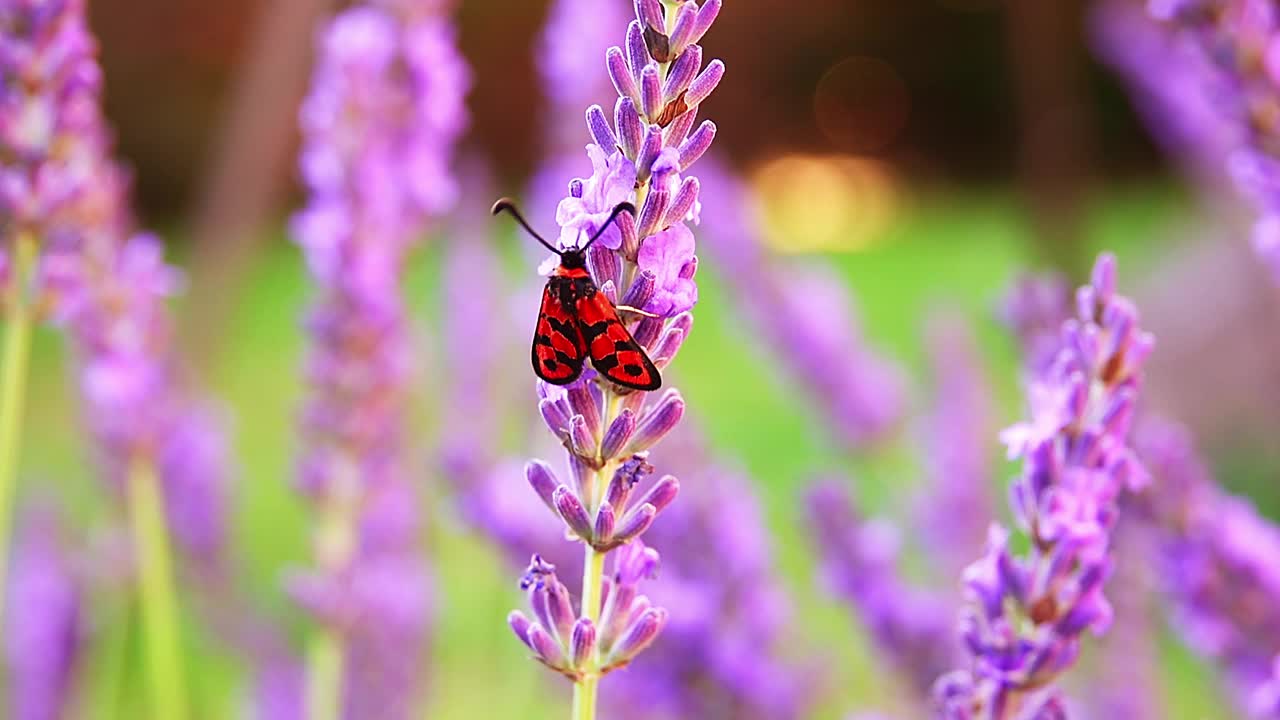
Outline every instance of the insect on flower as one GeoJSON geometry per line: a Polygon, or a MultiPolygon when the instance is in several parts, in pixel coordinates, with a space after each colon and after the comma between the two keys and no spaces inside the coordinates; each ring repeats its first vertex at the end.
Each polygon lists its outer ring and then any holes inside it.
{"type": "MultiPolygon", "coordinates": [[[[635,213],[634,205],[625,202],[617,204],[608,218],[587,242],[578,248],[558,249],[533,230],[509,199],[503,198],[495,203],[491,213],[509,212],[532,237],[560,257],[560,262],[545,287],[531,352],[533,368],[538,377],[554,385],[568,385],[580,376],[588,353],[596,371],[616,385],[637,390],[651,391],[661,387],[659,371],[619,318],[617,310],[605,295],[599,291],[587,270],[585,252],[603,233],[606,228],[623,212],[635,213]]],[[[641,314],[639,310],[623,307],[641,314]]]]}

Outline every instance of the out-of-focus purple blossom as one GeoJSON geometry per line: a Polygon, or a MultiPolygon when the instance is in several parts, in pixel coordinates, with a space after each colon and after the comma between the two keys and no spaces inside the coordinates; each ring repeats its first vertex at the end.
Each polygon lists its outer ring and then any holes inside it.
{"type": "MultiPolygon", "coordinates": [[[[1153,75],[1136,82],[1138,86],[1172,104],[1182,126],[1199,126],[1192,130],[1179,130],[1181,136],[1190,136],[1205,145],[1199,155],[1214,154],[1220,163],[1225,155],[1225,173],[1231,177],[1239,194],[1254,207],[1257,216],[1253,232],[1253,244],[1261,259],[1280,282],[1280,244],[1276,230],[1280,223],[1280,135],[1274,119],[1280,111],[1280,65],[1275,47],[1280,47],[1280,12],[1270,0],[1151,0],[1148,5],[1149,14],[1163,23],[1174,36],[1157,59],[1142,59],[1143,70],[1128,72],[1132,75],[1153,75]],[[1184,101],[1185,85],[1199,85],[1207,100],[1200,104],[1184,101]],[[1203,111],[1206,105],[1216,112],[1216,119],[1203,111]],[[1153,86],[1161,88],[1160,92],[1150,92],[1153,86]]],[[[1140,49],[1133,52],[1144,53],[1154,43],[1144,43],[1142,34],[1125,34],[1120,42],[1140,49]]],[[[1130,65],[1122,55],[1118,63],[1123,67],[1130,65]]],[[[1162,112],[1157,126],[1168,123],[1162,112]]],[[[1116,22],[1126,22],[1118,12],[1116,22]]]]}
{"type": "Polygon", "coordinates": [[[1082,632],[1105,633],[1113,612],[1101,590],[1112,569],[1111,538],[1118,515],[1118,499],[1123,492],[1142,488],[1149,478],[1129,447],[1127,437],[1141,378],[1141,368],[1155,341],[1139,328],[1137,310],[1127,298],[1116,294],[1115,261],[1105,254],[1096,261],[1091,282],[1077,291],[1077,317],[1062,323],[1060,349],[1051,367],[1028,384],[1031,419],[1002,433],[1011,457],[1023,459],[1023,470],[1010,489],[1011,506],[1019,528],[1028,534],[1032,544],[1026,556],[1016,556],[1010,551],[1008,530],[992,525],[986,556],[966,569],[964,580],[969,603],[960,619],[961,638],[970,657],[968,668],[940,677],[935,688],[937,715],[948,719],[987,718],[1065,717],[1065,708],[1053,682],[1076,661],[1082,632]]]}
{"type": "Polygon", "coordinates": [[[861,518],[838,481],[828,480],[817,484],[809,491],[807,499],[808,516],[822,560],[822,573],[832,592],[853,607],[879,649],[924,698],[936,678],[956,663],[959,653],[953,630],[954,607],[945,595],[908,586],[899,573],[900,545],[896,528],[888,522],[861,518]]]}
{"type": "Polygon", "coordinates": [[[991,417],[991,390],[985,379],[980,355],[968,326],[959,317],[936,318],[929,326],[928,341],[934,384],[932,394],[935,399],[924,420],[921,437],[927,481],[915,502],[915,512],[928,553],[945,576],[953,577],[960,573],[974,553],[980,551],[987,526],[995,514],[989,444],[991,417]]]}
{"type": "Polygon", "coordinates": [[[791,605],[772,565],[769,535],[749,479],[707,458],[696,433],[683,426],[663,449],[685,481],[682,497],[646,535],[646,540],[666,558],[660,576],[646,587],[654,602],[672,609],[666,628],[651,648],[602,691],[606,717],[635,720],[657,717],[695,717],[707,720],[784,720],[803,717],[809,706],[809,692],[817,683],[814,670],[787,661],[782,650],[792,626],[791,605]]]}
{"type": "MultiPolygon", "coordinates": [[[[111,137],[100,111],[101,73],[96,61],[97,45],[87,26],[84,0],[49,2],[22,0],[0,6],[0,28],[5,40],[0,45],[0,152],[7,159],[0,171],[0,267],[7,267],[17,236],[26,235],[40,247],[35,299],[42,313],[58,315],[61,294],[75,275],[76,258],[86,244],[116,243],[129,232],[126,174],[111,161],[111,137]]],[[[6,270],[5,283],[12,279],[6,270]]]]}
{"type": "Polygon", "coordinates": [[[73,703],[75,673],[79,664],[85,624],[81,583],[68,553],[56,513],[50,506],[32,505],[22,514],[9,578],[5,644],[9,716],[17,720],[56,720],[64,716],[73,703]]]}
{"type": "Polygon", "coordinates": [[[755,328],[822,410],[834,436],[847,447],[858,448],[881,436],[899,421],[905,409],[904,375],[898,367],[869,348],[861,334],[855,306],[845,282],[819,266],[794,267],[768,255],[761,239],[762,220],[746,186],[717,162],[704,162],[702,166],[705,234],[704,241],[724,269],[722,276],[733,292],[734,306],[742,309],[755,328]]]}
{"type": "Polygon", "coordinates": [[[1070,290],[1065,278],[1055,274],[1035,275],[1027,274],[1017,279],[1006,292],[997,309],[998,316],[1014,335],[1022,351],[1023,365],[1034,378],[1049,370],[1056,358],[1061,345],[1059,335],[1062,323],[1072,315],[1070,290]]]}
{"type": "Polygon", "coordinates": [[[164,263],[162,243],[155,236],[134,232],[128,206],[128,177],[113,161],[110,133],[100,108],[101,76],[81,0],[23,1],[0,6],[0,26],[6,33],[0,48],[0,150],[8,159],[0,173],[0,250],[8,252],[18,233],[34,237],[42,247],[37,283],[39,310],[67,324],[79,359],[78,378],[86,419],[96,439],[100,465],[113,490],[118,490],[132,462],[155,464],[162,482],[171,528],[200,571],[216,570],[223,541],[226,470],[222,435],[206,404],[187,388],[181,376],[167,300],[182,288],[181,273],[164,263]]]}
{"type": "Polygon", "coordinates": [[[1193,44],[1184,41],[1152,21],[1139,4],[1122,0],[1113,0],[1097,4],[1090,24],[1094,47],[1101,58],[1122,75],[1135,97],[1135,104],[1155,138],[1174,159],[1185,164],[1187,173],[1201,181],[1200,186],[1208,190],[1225,178],[1226,169],[1222,162],[1238,133],[1215,102],[1215,93],[1205,85],[1214,72],[1211,63],[1193,44]]]}
{"type": "Polygon", "coordinates": [[[1280,655],[1278,655],[1273,662],[1272,674],[1268,682],[1261,686],[1255,691],[1250,699],[1249,710],[1252,716],[1261,720],[1271,720],[1275,718],[1280,718],[1280,655]]]}
{"type": "Polygon", "coordinates": [[[306,448],[300,462],[299,487],[318,509],[317,569],[290,577],[291,593],[332,633],[342,638],[347,671],[343,704],[345,717],[409,718],[415,711],[430,609],[430,579],[418,548],[420,521],[403,435],[414,355],[400,282],[406,256],[421,238],[427,220],[449,208],[458,194],[450,168],[453,144],[467,122],[462,100],[470,81],[443,4],[386,0],[354,6],[333,18],[318,36],[316,69],[300,117],[304,140],[299,162],[309,194],[308,205],[294,219],[293,228],[320,291],[306,322],[312,341],[305,372],[312,389],[301,419],[306,448]]]}
{"type": "Polygon", "coordinates": [[[1252,697],[1273,680],[1273,658],[1280,654],[1280,529],[1259,515],[1248,501],[1223,492],[1198,454],[1187,431],[1175,425],[1154,420],[1144,423],[1138,445],[1161,491],[1144,496],[1141,510],[1154,525],[1159,545],[1159,577],[1173,605],[1174,617],[1184,639],[1195,649],[1221,666],[1241,709],[1248,708],[1252,697]]]}

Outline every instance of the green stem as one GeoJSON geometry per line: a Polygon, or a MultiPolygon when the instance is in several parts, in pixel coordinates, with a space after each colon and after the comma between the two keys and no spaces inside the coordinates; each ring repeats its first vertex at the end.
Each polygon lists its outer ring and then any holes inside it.
{"type": "MultiPolygon", "coordinates": [[[[585,545],[582,587],[582,615],[598,625],[601,614],[605,553],[597,551],[589,545],[585,545]]],[[[598,690],[600,676],[597,658],[586,670],[574,686],[572,713],[572,720],[595,720],[598,690]]],[[[594,513],[603,499],[607,484],[617,466],[617,461],[605,457],[600,469],[592,473],[590,487],[586,488],[585,499],[589,506],[589,512],[594,513]]],[[[607,428],[618,414],[621,406],[622,397],[605,388],[605,414],[602,426],[607,428]]]]}
{"type": "Polygon", "coordinates": [[[130,512],[139,578],[140,602],[152,716],[169,720],[184,720],[188,715],[182,665],[180,630],[173,576],[171,551],[162,492],[154,465],[148,458],[137,457],[130,465],[127,482],[130,512]]]}
{"type": "Polygon", "coordinates": [[[344,675],[345,651],[343,639],[335,630],[320,627],[312,637],[308,651],[307,707],[309,720],[336,720],[340,717],[342,680],[344,675]]]}
{"type": "MultiPolygon", "coordinates": [[[[28,280],[35,266],[37,246],[34,237],[27,233],[18,233],[13,246],[13,271],[7,297],[8,320],[4,341],[2,374],[0,378],[0,588],[7,587],[9,549],[13,512],[12,507],[15,488],[19,446],[21,442],[22,419],[26,388],[33,320],[27,293],[28,280]]],[[[5,618],[4,605],[7,593],[0,592],[0,618],[5,618]]]]}
{"type": "MultiPolygon", "coordinates": [[[[353,468],[345,467],[334,473],[319,510],[315,550],[319,569],[326,575],[336,575],[349,565],[357,547],[357,523],[360,492],[357,473],[353,468]]],[[[341,716],[346,659],[346,640],[341,629],[319,624],[309,640],[306,695],[308,720],[338,720],[341,716]]]]}

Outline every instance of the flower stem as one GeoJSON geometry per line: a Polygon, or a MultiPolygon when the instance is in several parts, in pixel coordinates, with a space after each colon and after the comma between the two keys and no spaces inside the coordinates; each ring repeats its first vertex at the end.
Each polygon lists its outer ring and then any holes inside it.
{"type": "MultiPolygon", "coordinates": [[[[12,505],[15,486],[19,446],[21,442],[22,418],[33,321],[27,293],[28,282],[35,265],[37,247],[34,236],[24,232],[17,235],[13,250],[13,271],[7,300],[8,320],[4,339],[2,376],[0,376],[0,588],[7,588],[7,578],[12,517],[12,505]]],[[[5,616],[4,603],[7,593],[0,591],[0,624],[5,616]]]]}
{"type": "Polygon", "coordinates": [[[176,597],[173,581],[170,544],[162,492],[154,465],[148,458],[136,457],[130,464],[127,481],[130,512],[140,585],[140,601],[152,716],[166,719],[183,720],[188,717],[181,661],[181,646],[176,597]]]}
{"type": "Polygon", "coordinates": [[[340,716],[342,679],[344,674],[345,652],[343,640],[336,631],[328,628],[321,628],[313,635],[308,651],[307,706],[309,720],[337,720],[340,716]]]}
{"type": "MultiPolygon", "coordinates": [[[[342,467],[333,477],[319,509],[319,527],[316,539],[317,566],[324,575],[333,576],[342,572],[348,567],[355,552],[360,488],[356,472],[350,467],[342,467]]],[[[306,687],[306,714],[309,720],[338,720],[341,716],[346,659],[346,640],[341,630],[321,623],[315,630],[309,642],[306,687]]]]}
{"type": "MultiPolygon", "coordinates": [[[[601,608],[601,600],[605,553],[597,551],[589,545],[585,545],[582,601],[583,615],[598,624],[601,608]]],[[[597,669],[593,667],[578,680],[574,687],[572,720],[594,720],[596,716],[597,695],[600,676],[597,669]]]]}
{"type": "MultiPolygon", "coordinates": [[[[582,615],[596,624],[600,621],[605,554],[588,545],[584,545],[584,565],[582,585],[582,615]]],[[[596,716],[597,695],[600,677],[598,665],[594,663],[574,685],[572,720],[594,720],[596,716]]],[[[602,457],[603,465],[593,473],[591,479],[592,487],[588,488],[587,496],[591,505],[590,511],[594,514],[603,498],[607,484],[617,466],[616,460],[602,457]]],[[[605,411],[602,427],[608,427],[618,415],[623,398],[606,387],[604,391],[605,411]]]]}

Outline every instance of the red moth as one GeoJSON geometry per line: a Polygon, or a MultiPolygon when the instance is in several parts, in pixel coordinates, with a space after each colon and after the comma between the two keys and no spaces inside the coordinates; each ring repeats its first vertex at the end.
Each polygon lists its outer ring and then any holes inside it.
{"type": "Polygon", "coordinates": [[[561,250],[553,246],[531,228],[509,199],[502,198],[491,208],[494,215],[506,210],[531,235],[560,258],[560,263],[545,286],[531,352],[533,368],[538,377],[551,384],[566,385],[579,378],[588,354],[596,371],[614,384],[638,390],[651,391],[661,387],[660,372],[620,320],[616,309],[598,289],[586,268],[585,252],[622,212],[636,212],[630,203],[620,203],[596,233],[580,248],[561,250]]]}

